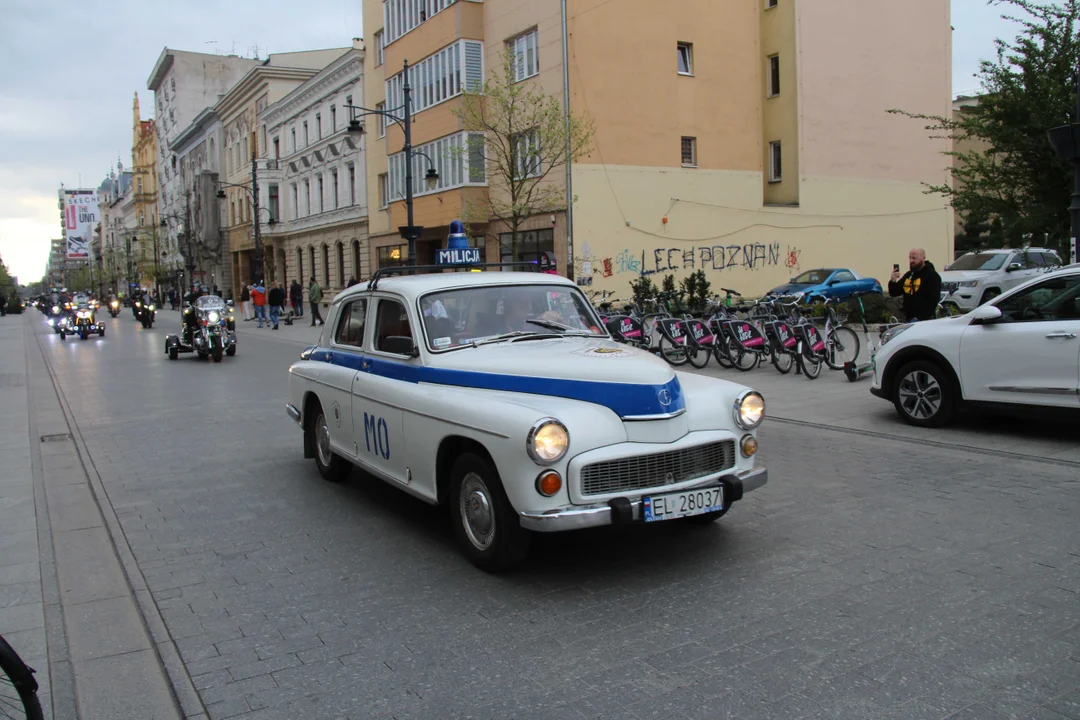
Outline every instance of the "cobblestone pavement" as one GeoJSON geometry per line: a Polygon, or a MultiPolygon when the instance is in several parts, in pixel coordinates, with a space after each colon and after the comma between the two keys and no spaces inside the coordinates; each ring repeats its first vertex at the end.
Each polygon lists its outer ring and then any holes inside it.
{"type": "Polygon", "coordinates": [[[486,576],[458,555],[444,514],[358,473],[345,485],[325,484],[302,455],[300,433],[284,412],[287,365],[298,357],[299,344],[244,333],[237,357],[212,365],[187,356],[170,363],[163,352],[167,323],[146,331],[124,315],[110,322],[108,338],[61,343],[53,334],[39,336],[133,553],[211,718],[282,718],[882,718],[1080,718],[1080,466],[900,442],[829,429],[783,423],[765,424],[760,437],[771,481],[712,527],[652,527],[540,537],[523,569],[505,576],[486,576]]]}

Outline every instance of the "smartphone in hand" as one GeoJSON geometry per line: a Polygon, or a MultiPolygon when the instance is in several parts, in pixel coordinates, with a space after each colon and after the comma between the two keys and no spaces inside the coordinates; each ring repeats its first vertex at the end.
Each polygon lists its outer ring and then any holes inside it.
{"type": "Polygon", "coordinates": [[[899,272],[900,267],[899,264],[894,263],[893,270],[893,272],[899,272]]]}

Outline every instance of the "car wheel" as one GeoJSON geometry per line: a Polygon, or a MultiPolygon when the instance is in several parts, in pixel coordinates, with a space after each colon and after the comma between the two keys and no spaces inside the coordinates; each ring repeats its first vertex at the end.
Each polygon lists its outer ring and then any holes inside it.
{"type": "Polygon", "coordinates": [[[311,435],[311,441],[315,451],[315,464],[321,476],[325,479],[332,482],[340,482],[348,477],[352,469],[352,464],[332,451],[327,420],[321,407],[318,407],[313,420],[309,425],[307,430],[311,435]]]}
{"type": "Polygon", "coordinates": [[[995,288],[991,288],[984,291],[979,305],[984,304],[996,297],[1001,293],[1000,289],[995,288]]]}
{"type": "Polygon", "coordinates": [[[449,505],[455,533],[464,553],[476,567],[489,572],[495,572],[508,569],[520,563],[527,553],[531,534],[523,529],[503,489],[497,473],[489,461],[475,454],[463,453],[454,463],[451,478],[451,495],[449,505]]]}
{"type": "Polygon", "coordinates": [[[946,424],[952,419],[956,403],[955,392],[949,377],[938,364],[926,361],[914,361],[902,367],[895,377],[892,392],[894,405],[901,418],[910,424],[921,427],[936,427],[946,424]]]}

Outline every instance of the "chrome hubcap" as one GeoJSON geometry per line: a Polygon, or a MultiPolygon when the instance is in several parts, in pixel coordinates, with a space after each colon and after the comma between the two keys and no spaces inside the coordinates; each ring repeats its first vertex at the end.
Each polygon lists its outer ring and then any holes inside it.
{"type": "Polygon", "coordinates": [[[479,550],[486,550],[491,546],[495,535],[495,520],[490,493],[482,478],[477,473],[468,473],[463,480],[460,498],[460,511],[463,527],[470,542],[479,550]]]}
{"type": "Polygon", "coordinates": [[[920,419],[929,419],[938,413],[943,399],[943,391],[937,381],[928,373],[924,371],[915,371],[905,376],[899,386],[899,396],[901,406],[906,414],[913,418],[920,419]]]}
{"type": "Polygon", "coordinates": [[[329,466],[331,462],[330,437],[326,420],[324,415],[320,413],[316,420],[316,448],[320,463],[325,466],[329,466]]]}

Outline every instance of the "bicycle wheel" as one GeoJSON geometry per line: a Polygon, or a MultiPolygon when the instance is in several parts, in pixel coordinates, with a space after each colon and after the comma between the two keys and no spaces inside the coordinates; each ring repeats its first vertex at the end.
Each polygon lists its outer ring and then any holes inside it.
{"type": "Polygon", "coordinates": [[[6,641],[0,636],[0,716],[7,718],[26,718],[30,720],[43,720],[43,715],[37,695],[38,685],[33,676],[34,670],[28,667],[6,641]]]}
{"type": "Polygon", "coordinates": [[[690,364],[696,368],[701,369],[707,366],[711,352],[709,347],[701,346],[699,347],[687,347],[687,356],[690,364]]]}
{"type": "Polygon", "coordinates": [[[854,362],[858,357],[860,346],[859,338],[854,331],[846,327],[835,327],[830,330],[824,353],[825,363],[833,370],[843,369],[846,362],[854,362]]]}
{"type": "Polygon", "coordinates": [[[734,363],[726,351],[727,343],[726,338],[719,336],[712,349],[713,355],[717,363],[722,367],[726,369],[733,369],[734,363]]]}
{"type": "Polygon", "coordinates": [[[788,374],[792,368],[794,362],[794,358],[792,354],[784,351],[778,351],[774,349],[771,355],[771,361],[775,368],[782,374],[788,374]]]}
{"type": "Polygon", "coordinates": [[[685,347],[673,343],[665,336],[661,336],[658,346],[663,359],[673,366],[680,366],[684,364],[688,361],[688,354],[685,347]]]}
{"type": "Polygon", "coordinates": [[[799,361],[803,373],[807,378],[812,380],[817,378],[820,374],[823,363],[822,358],[807,347],[804,346],[803,352],[799,355],[799,361]]]}

